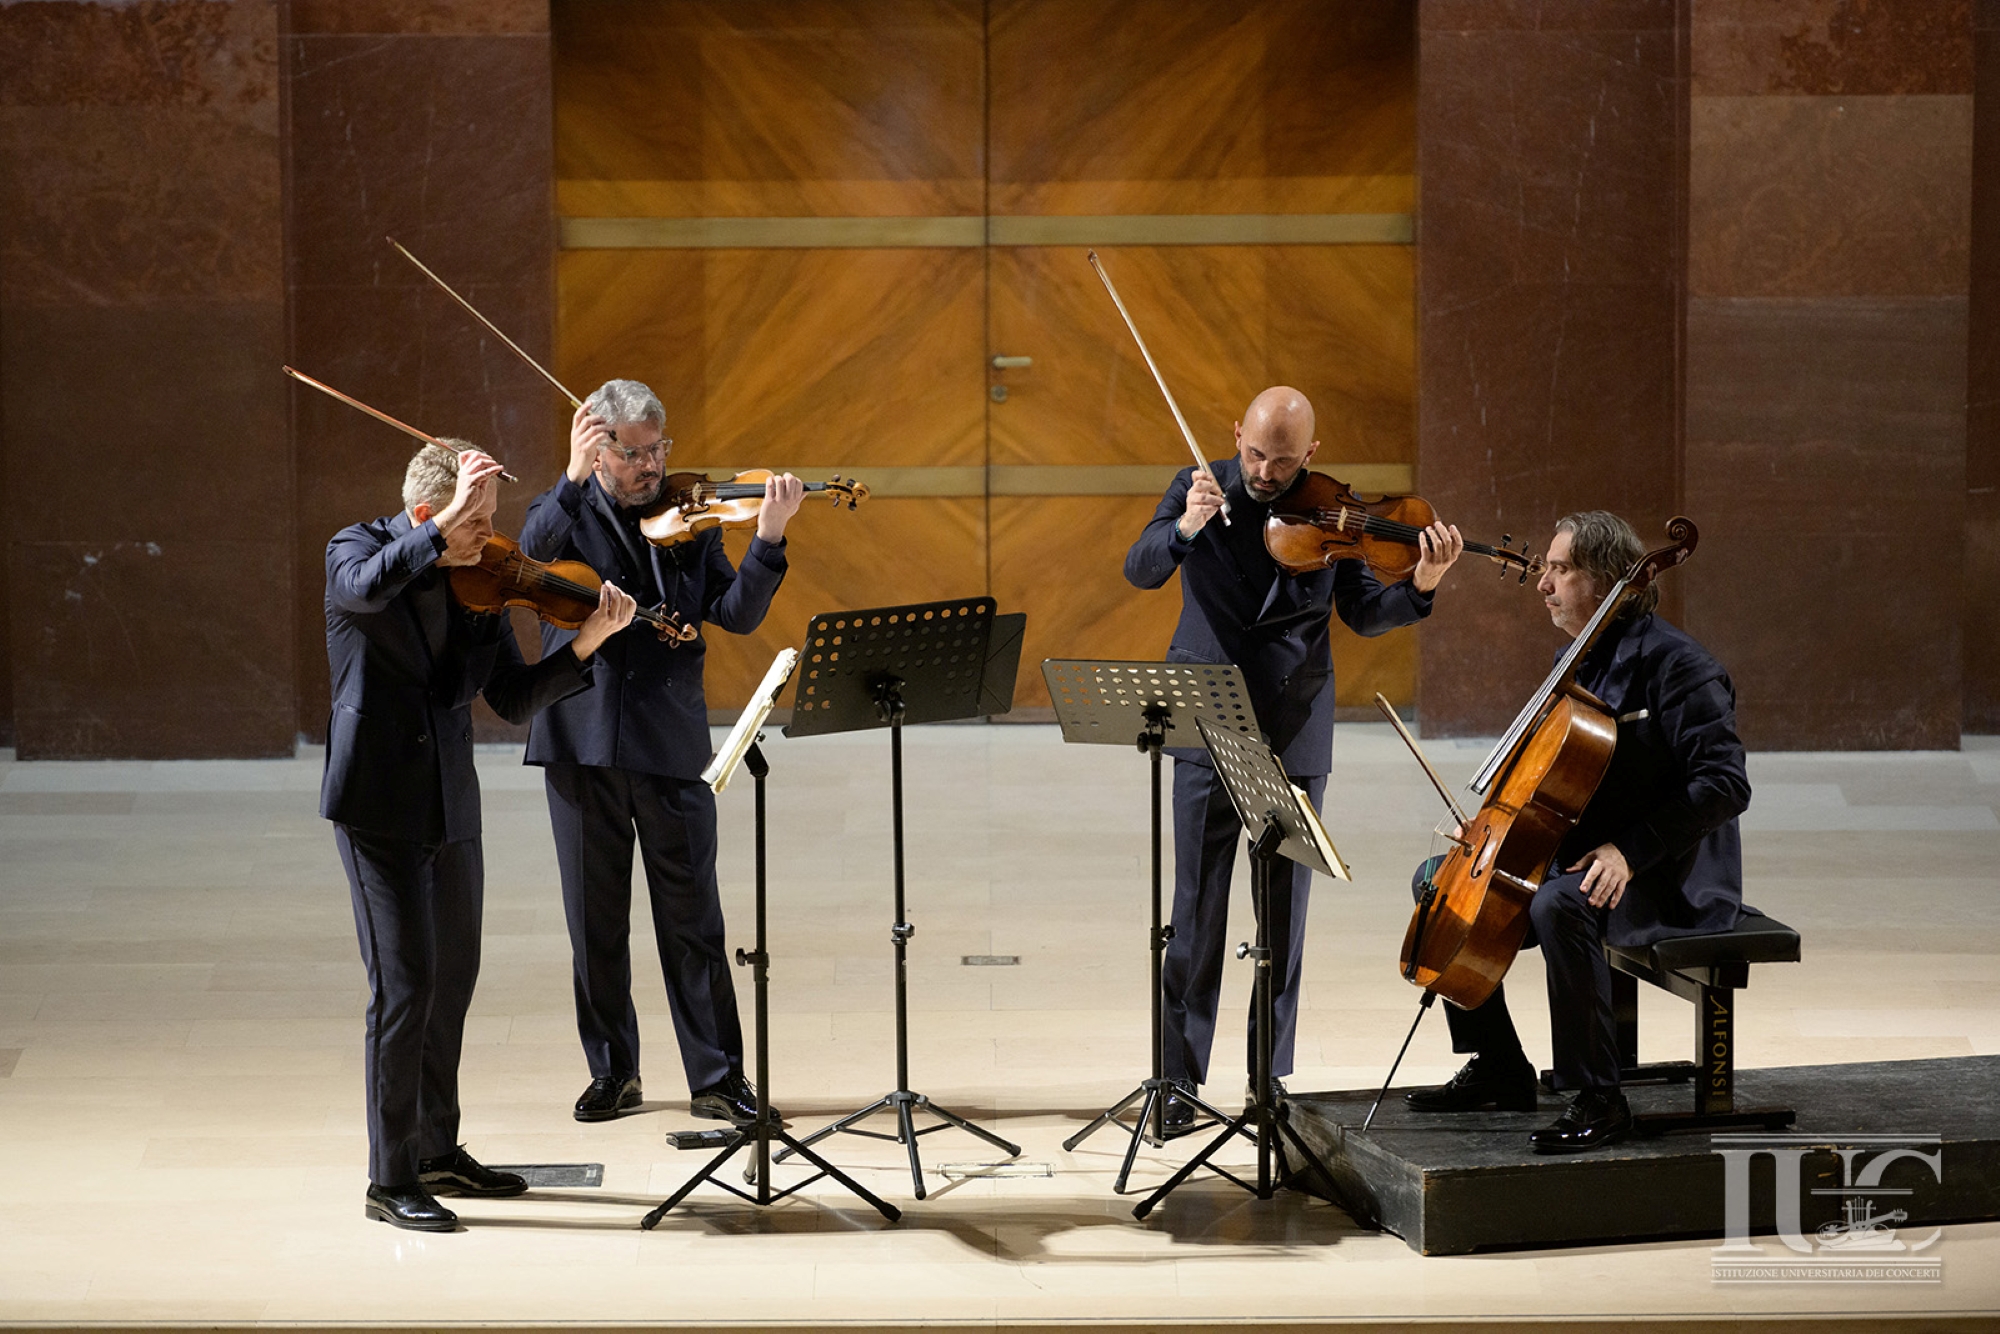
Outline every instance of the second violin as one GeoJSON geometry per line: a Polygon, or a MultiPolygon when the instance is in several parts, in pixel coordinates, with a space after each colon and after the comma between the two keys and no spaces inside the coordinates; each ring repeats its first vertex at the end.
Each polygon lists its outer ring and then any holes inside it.
{"type": "MultiPolygon", "coordinates": [[[[1382,496],[1368,501],[1328,474],[1306,471],[1288,492],[1272,503],[1266,520],[1265,546],[1275,561],[1293,574],[1303,574],[1328,567],[1339,559],[1360,558],[1386,581],[1408,578],[1420,559],[1419,533],[1436,521],[1436,512],[1420,495],[1382,496]]],[[[1542,557],[1509,549],[1509,535],[1496,547],[1468,540],[1464,545],[1465,552],[1483,556],[1506,568],[1519,569],[1521,583],[1544,569],[1542,557]]]]}
{"type": "MultiPolygon", "coordinates": [[[[735,528],[756,524],[764,500],[767,482],[775,475],[770,469],[755,469],[738,473],[726,481],[718,481],[697,472],[670,473],[663,481],[659,498],[641,519],[640,530],[649,541],[658,546],[670,546],[687,541],[712,528],[735,528]]],[[[836,476],[829,481],[803,483],[806,493],[826,493],[838,507],[842,502],[851,511],[870,496],[866,485],[836,476]]]]}

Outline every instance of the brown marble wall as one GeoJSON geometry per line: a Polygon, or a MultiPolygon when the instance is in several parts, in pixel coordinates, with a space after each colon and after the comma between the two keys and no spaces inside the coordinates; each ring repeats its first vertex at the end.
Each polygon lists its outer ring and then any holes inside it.
{"type": "Polygon", "coordinates": [[[277,361],[284,347],[277,5],[268,0],[228,4],[152,0],[123,6],[54,2],[0,6],[0,447],[4,452],[8,654],[15,738],[22,758],[251,755],[289,752],[294,737],[290,469],[277,361]]]}
{"type": "Polygon", "coordinates": [[[1742,734],[1750,745],[1769,748],[1956,747],[1961,723],[1968,307],[1973,128],[1971,15],[1968,0],[1913,0],[1893,6],[1838,0],[1696,0],[1690,31],[1689,195],[1684,467],[1686,508],[1705,525],[1703,548],[1685,570],[1685,623],[1729,666],[1738,688],[1742,734]],[[1906,545],[1884,551],[1883,528],[1909,520],[1922,526],[1921,554],[1906,545]]]}
{"type": "MultiPolygon", "coordinates": [[[[1419,489],[1469,536],[1492,542],[1509,533],[1544,546],[1556,518],[1573,509],[1608,506],[1656,533],[1677,503],[1677,341],[1680,318],[1682,48],[1676,0],[1620,0],[1553,6],[1498,0],[1427,0],[1419,9],[1418,147],[1419,489]]],[[[1421,632],[1420,711],[1431,736],[1498,732],[1545,671],[1559,641],[1534,590],[1475,565],[1455,572],[1421,632]]]]}
{"type": "Polygon", "coordinates": [[[1964,727],[1969,733],[2000,733],[2000,0],[1974,0],[1974,105],[1970,269],[1964,626],[1964,727]]]}
{"type": "MultiPolygon", "coordinates": [[[[434,0],[414,5],[371,0],[292,0],[282,50],[289,109],[286,275],[292,316],[287,345],[293,365],[432,434],[461,436],[496,452],[523,481],[503,494],[498,527],[517,532],[529,499],[553,477],[566,448],[559,429],[569,410],[556,392],[390,248],[383,237],[393,235],[540,361],[551,365],[554,237],[549,25],[546,0],[434,0]]],[[[407,438],[301,385],[290,396],[297,450],[296,571],[296,729],[321,737],[329,701],[322,617],[325,542],[344,524],[398,510],[401,469],[413,446],[407,438]]],[[[486,713],[482,737],[506,735],[505,725],[486,713]]]]}

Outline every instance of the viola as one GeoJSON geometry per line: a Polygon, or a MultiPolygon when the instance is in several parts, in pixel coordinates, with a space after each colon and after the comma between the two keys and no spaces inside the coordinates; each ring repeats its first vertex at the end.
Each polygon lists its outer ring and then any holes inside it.
{"type": "MultiPolygon", "coordinates": [[[[653,544],[664,547],[686,542],[712,528],[739,528],[756,524],[765,496],[766,483],[775,475],[770,469],[754,469],[735,474],[730,480],[719,482],[697,472],[670,473],[663,481],[660,496],[641,516],[640,531],[653,544]]],[[[838,508],[843,502],[850,511],[870,496],[864,484],[836,476],[829,481],[804,483],[806,493],[826,493],[838,508]]]]}
{"type": "Polygon", "coordinates": [[[1472,780],[1469,790],[1485,799],[1475,815],[1459,817],[1451,848],[1422,891],[1402,945],[1401,966],[1405,979],[1464,1008],[1474,1008],[1493,994],[1519,950],[1528,925],[1528,904],[1550,869],[1561,843],[1581,817],[1610,764],[1617,738],[1617,721],[1606,706],[1575,683],[1576,668],[1626,600],[1643,592],[1657,575],[1686,561],[1697,543],[1698,531],[1690,520],[1678,516],[1667,524],[1671,545],[1643,556],[1607,594],[1598,610],[1498,742],[1472,780]]]}
{"type": "MultiPolygon", "coordinates": [[[[450,585],[457,600],[468,610],[492,614],[517,605],[533,611],[541,621],[566,629],[577,630],[598,606],[602,579],[586,563],[570,560],[540,562],[526,556],[514,540],[496,533],[489,538],[477,564],[450,568],[450,585]]],[[[683,622],[677,611],[639,608],[633,618],[652,627],[670,647],[695,639],[697,627],[683,622]]]]}
{"type": "MultiPolygon", "coordinates": [[[[1409,577],[1421,558],[1419,534],[1436,520],[1436,512],[1417,495],[1383,496],[1366,501],[1345,484],[1324,473],[1306,471],[1289,491],[1272,503],[1265,524],[1265,545],[1275,562],[1293,574],[1305,574],[1329,567],[1339,559],[1360,558],[1389,583],[1409,577]]],[[[1541,557],[1509,549],[1511,534],[1497,547],[1466,540],[1464,551],[1486,557],[1506,569],[1519,569],[1522,584],[1531,575],[1539,576],[1546,564],[1541,557]]]]}

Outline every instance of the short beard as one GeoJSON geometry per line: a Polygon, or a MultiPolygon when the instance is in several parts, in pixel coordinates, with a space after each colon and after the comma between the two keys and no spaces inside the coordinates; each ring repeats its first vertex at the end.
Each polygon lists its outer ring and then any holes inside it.
{"type": "Polygon", "coordinates": [[[658,500],[664,485],[664,476],[656,478],[650,483],[636,490],[626,491],[608,477],[600,474],[605,483],[606,490],[617,504],[629,508],[641,508],[649,506],[658,500]]]}

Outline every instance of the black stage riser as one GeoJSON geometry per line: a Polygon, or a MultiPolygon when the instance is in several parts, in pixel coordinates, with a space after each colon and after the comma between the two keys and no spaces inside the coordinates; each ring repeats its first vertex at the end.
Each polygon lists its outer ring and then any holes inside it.
{"type": "MultiPolygon", "coordinates": [[[[1423,1115],[1409,1110],[1393,1090],[1368,1133],[1358,1131],[1375,1091],[1293,1094],[1291,1119],[1333,1172],[1338,1203],[1360,1222],[1392,1231],[1424,1255],[1692,1237],[1722,1237],[1725,1227],[1725,1168],[1706,1131],[1630,1140],[1589,1154],[1544,1157],[1531,1153],[1525,1137],[1560,1113],[1564,1099],[1545,1094],[1538,1112],[1423,1115]]],[[[1797,1122],[1786,1134],[1809,1134],[1832,1146],[1854,1135],[1940,1135],[1941,1180],[1919,1161],[1890,1165],[1882,1183],[1913,1191],[1892,1201],[1908,1215],[1897,1227],[1904,1234],[1942,1224],[2000,1219],[2000,1056],[1738,1071],[1737,1103],[1781,1105],[1797,1109],[1797,1122]]],[[[1843,1165],[1831,1148],[1811,1148],[1800,1161],[1800,1232],[1808,1238],[1843,1215],[1841,1195],[1811,1193],[1844,1185],[1843,1165]]],[[[1750,1159],[1749,1217],[1752,1234],[1769,1237],[1777,1232],[1773,1157],[1763,1152],[1750,1159]]],[[[1687,1085],[1629,1086],[1626,1091],[1636,1113],[1681,1111],[1691,1096],[1687,1085]]],[[[1765,1241],[1774,1258],[1786,1247],[1765,1241]]]]}

